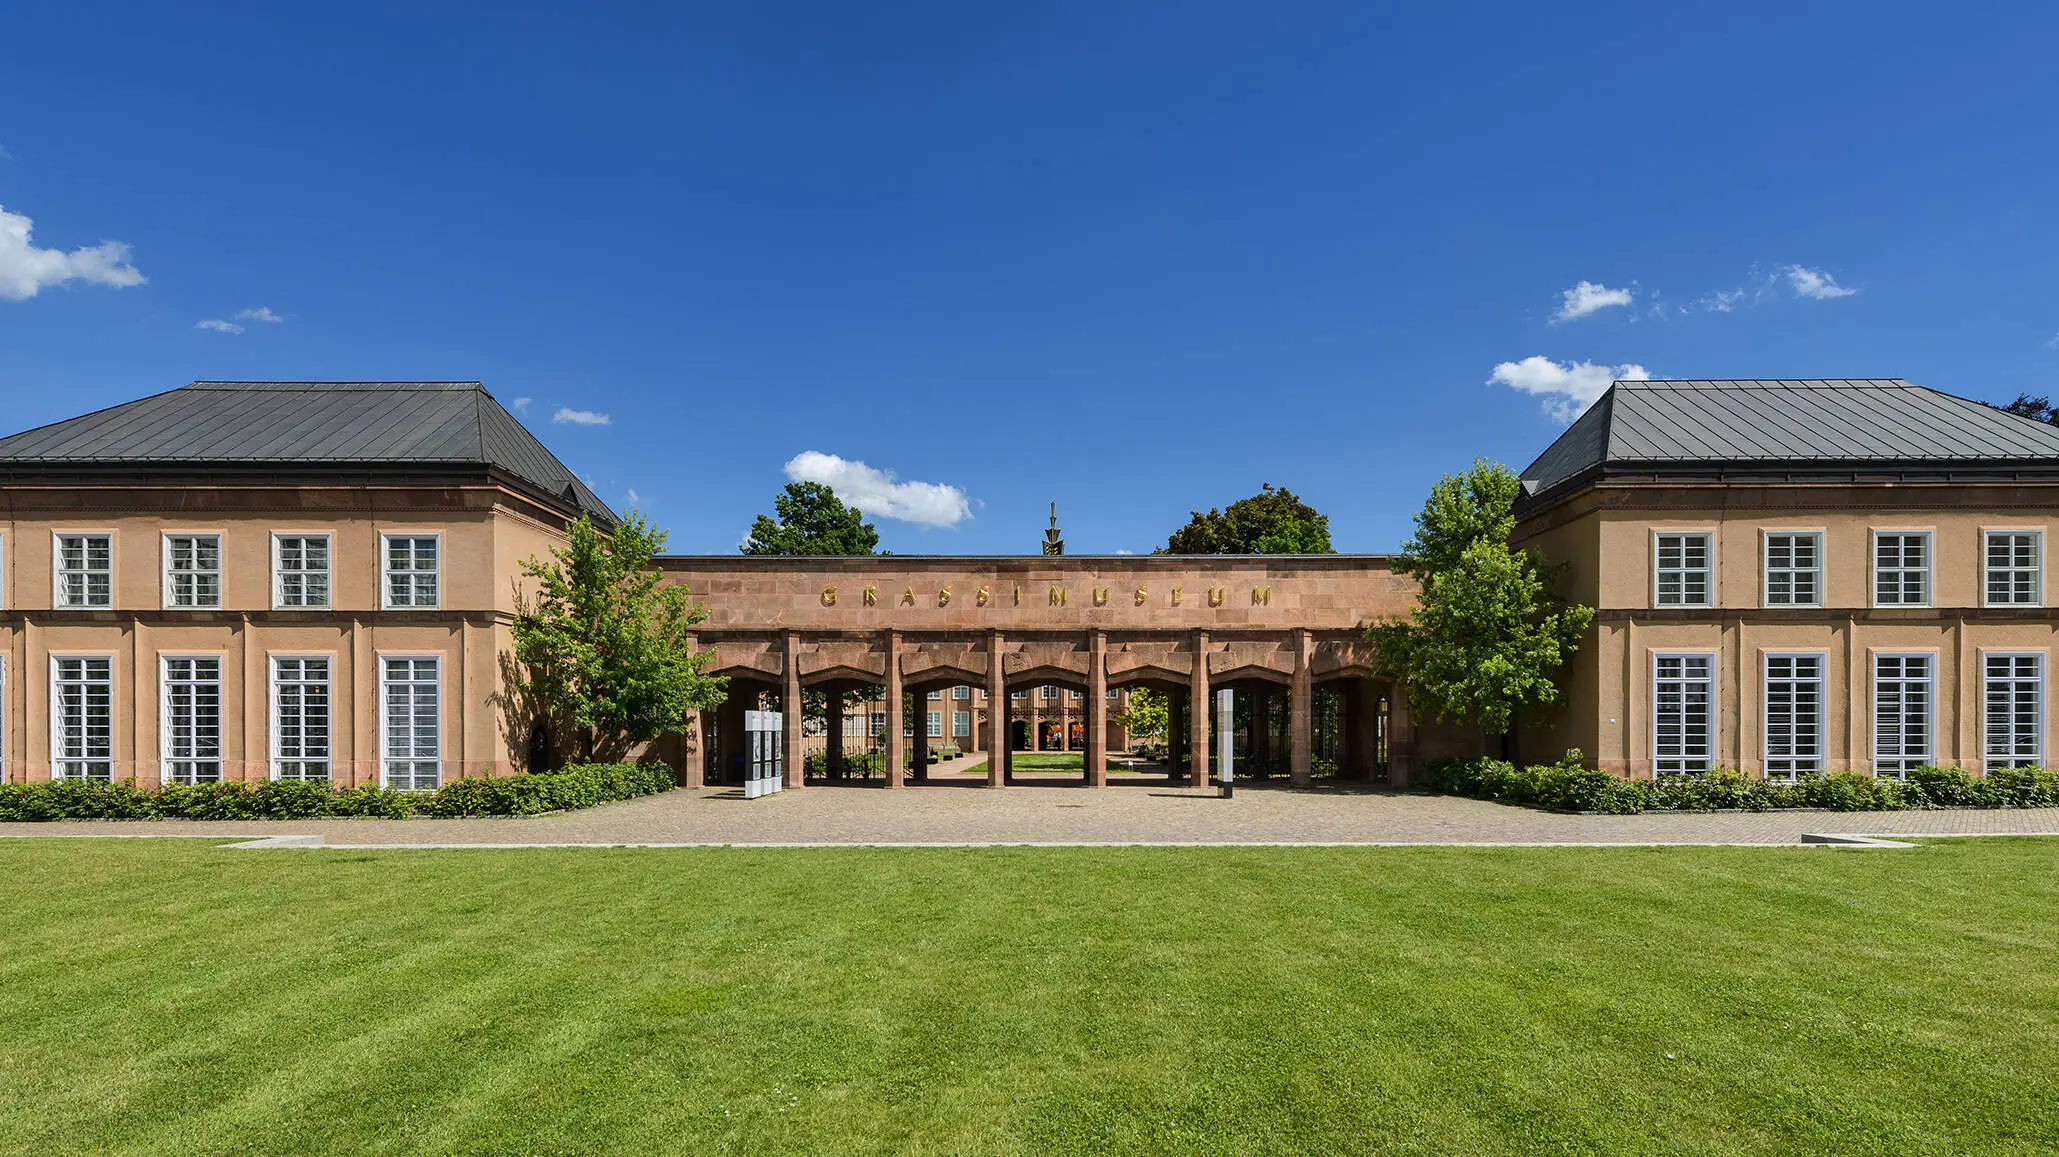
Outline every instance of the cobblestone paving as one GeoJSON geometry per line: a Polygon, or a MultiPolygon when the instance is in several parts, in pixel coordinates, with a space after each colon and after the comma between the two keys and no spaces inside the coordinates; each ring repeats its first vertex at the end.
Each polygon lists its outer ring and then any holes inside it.
{"type": "Polygon", "coordinates": [[[321,837],[327,846],[630,844],[1453,844],[1673,844],[1794,845],[1807,833],[1895,836],[1992,834],[2059,835],[2059,809],[1866,813],[1796,812],[1574,816],[1461,799],[1328,787],[1299,791],[1284,787],[1244,785],[1227,801],[1213,790],[1169,786],[1164,779],[1127,778],[1105,791],[1081,789],[1075,776],[1025,776],[1023,785],[998,791],[976,787],[977,779],[890,791],[875,787],[811,787],[747,801],[734,789],[683,791],[571,813],[512,819],[211,822],[163,821],[0,824],[0,837],[89,836],[321,837]]]}

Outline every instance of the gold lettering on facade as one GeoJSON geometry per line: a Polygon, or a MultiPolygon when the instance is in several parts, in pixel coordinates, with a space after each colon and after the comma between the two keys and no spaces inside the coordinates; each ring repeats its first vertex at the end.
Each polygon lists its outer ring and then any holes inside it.
{"type": "Polygon", "coordinates": [[[1022,602],[1022,590],[1019,584],[1014,585],[1014,602],[1018,607],[1022,602]]]}
{"type": "Polygon", "coordinates": [[[1067,589],[1061,586],[1049,587],[1049,605],[1062,606],[1067,604],[1067,589]]]}
{"type": "Polygon", "coordinates": [[[868,607],[877,605],[877,587],[873,585],[867,585],[863,591],[863,604],[868,607]]]}
{"type": "Polygon", "coordinates": [[[1146,587],[1140,586],[1135,588],[1133,596],[1135,605],[1142,606],[1148,601],[1148,591],[1146,587]]]}
{"type": "Polygon", "coordinates": [[[837,599],[837,589],[834,585],[824,586],[821,596],[821,604],[826,607],[832,607],[836,605],[837,599]]]}
{"type": "Polygon", "coordinates": [[[1103,606],[1107,604],[1110,594],[1109,588],[1103,587],[1093,587],[1093,602],[1095,606],[1103,606]]]}
{"type": "Polygon", "coordinates": [[[1171,594],[1170,599],[1171,605],[1176,607],[1182,604],[1183,589],[1179,586],[1175,586],[1171,588],[1171,594]]]}
{"type": "Polygon", "coordinates": [[[977,588],[976,597],[976,605],[982,607],[986,606],[990,599],[990,595],[989,586],[982,585],[977,588]]]}
{"type": "Polygon", "coordinates": [[[902,597],[901,605],[906,606],[912,606],[916,605],[916,596],[911,586],[904,589],[904,593],[902,597]]]}
{"type": "Polygon", "coordinates": [[[1226,588],[1215,587],[1211,586],[1208,590],[1207,602],[1210,607],[1220,607],[1226,599],[1226,588]]]}
{"type": "Polygon", "coordinates": [[[1270,605],[1271,590],[1269,586],[1261,588],[1253,587],[1251,599],[1252,605],[1270,605]]]}
{"type": "Polygon", "coordinates": [[[948,584],[942,586],[938,598],[938,603],[939,607],[948,606],[951,600],[951,590],[948,584]]]}

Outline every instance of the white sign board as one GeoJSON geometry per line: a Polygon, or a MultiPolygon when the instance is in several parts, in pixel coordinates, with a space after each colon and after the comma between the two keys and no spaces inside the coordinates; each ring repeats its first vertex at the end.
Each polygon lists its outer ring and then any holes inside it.
{"type": "Polygon", "coordinates": [[[1219,781],[1226,787],[1234,782],[1234,715],[1235,694],[1233,690],[1225,689],[1218,692],[1218,721],[1217,726],[1219,781]]]}
{"type": "Polygon", "coordinates": [[[746,765],[744,789],[746,798],[757,798],[783,790],[784,744],[783,715],[779,712],[745,711],[745,743],[746,765]]]}

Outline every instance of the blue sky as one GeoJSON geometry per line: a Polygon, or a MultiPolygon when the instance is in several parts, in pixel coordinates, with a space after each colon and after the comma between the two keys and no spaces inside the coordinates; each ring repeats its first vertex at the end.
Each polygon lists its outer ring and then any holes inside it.
{"type": "Polygon", "coordinates": [[[0,426],[21,428],[202,378],[481,379],[612,503],[649,511],[681,551],[730,551],[792,470],[835,479],[878,509],[884,547],[901,552],[1033,552],[1052,499],[1074,552],[1147,551],[1197,508],[1284,483],[1327,512],[1340,550],[1394,548],[1432,479],[1483,454],[1523,466],[1611,372],[1673,377],[1898,376],[1982,400],[2059,391],[2059,169],[2051,4],[1818,4],[1765,5],[767,5],[535,8],[504,5],[30,5],[11,12],[0,86],[0,426]]]}

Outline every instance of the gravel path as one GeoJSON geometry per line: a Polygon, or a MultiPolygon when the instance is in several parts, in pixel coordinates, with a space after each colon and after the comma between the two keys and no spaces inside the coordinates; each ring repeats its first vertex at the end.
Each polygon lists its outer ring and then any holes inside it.
{"type": "Polygon", "coordinates": [[[999,791],[948,782],[890,792],[881,788],[812,787],[747,801],[734,789],[685,790],[577,812],[524,818],[456,820],[171,821],[0,823],[0,837],[99,836],[182,836],[276,838],[304,846],[688,845],[1295,844],[1564,844],[1796,845],[1805,834],[1924,835],[2059,835],[2059,809],[1866,813],[1795,812],[1573,816],[1462,799],[1325,787],[1299,791],[1284,787],[1244,785],[1227,801],[1212,790],[1168,786],[1163,779],[1133,779],[1101,792],[1079,788],[1076,777],[1051,776],[999,791]]]}

